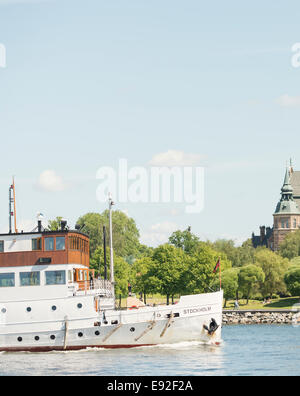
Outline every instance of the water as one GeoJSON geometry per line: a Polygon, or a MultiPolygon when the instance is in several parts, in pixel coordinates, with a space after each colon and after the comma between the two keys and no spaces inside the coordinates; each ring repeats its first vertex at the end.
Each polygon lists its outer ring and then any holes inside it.
{"type": "Polygon", "coordinates": [[[300,375],[300,328],[287,325],[239,325],[223,327],[223,345],[219,347],[206,346],[196,342],[186,343],[181,344],[118,350],[96,350],[69,352],[55,352],[39,354],[31,353],[0,353],[0,375],[95,375],[106,376],[110,375],[131,376],[163,375],[180,376],[189,375],[193,376],[208,375],[300,375]]]}

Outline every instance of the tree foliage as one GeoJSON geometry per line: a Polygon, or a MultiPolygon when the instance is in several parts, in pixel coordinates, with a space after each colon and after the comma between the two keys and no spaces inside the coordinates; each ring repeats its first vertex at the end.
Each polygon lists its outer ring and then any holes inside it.
{"type": "Polygon", "coordinates": [[[239,272],[238,279],[239,286],[239,290],[246,296],[247,300],[247,305],[249,301],[249,299],[254,292],[258,290],[259,286],[265,279],[265,275],[262,269],[255,265],[251,264],[242,267],[239,272]]]}
{"type": "MultiPolygon", "coordinates": [[[[139,232],[134,220],[121,211],[113,211],[112,215],[113,229],[113,238],[114,250],[119,257],[128,258],[131,256],[135,257],[139,255],[139,250],[141,246],[139,242],[139,232]]],[[[90,238],[90,253],[92,257],[98,247],[103,245],[103,226],[107,227],[106,228],[108,238],[109,234],[109,211],[107,210],[101,214],[95,213],[89,213],[79,218],[77,223],[80,227],[80,231],[87,234],[90,238]]]]}
{"type": "Polygon", "coordinates": [[[290,260],[298,256],[300,256],[300,230],[296,230],[298,231],[288,233],[284,240],[280,245],[279,250],[279,254],[280,252],[281,256],[290,260]]]}
{"type": "Polygon", "coordinates": [[[292,296],[300,296],[300,267],[291,269],[285,274],[284,279],[285,282],[288,290],[290,292],[292,296]]]}
{"type": "Polygon", "coordinates": [[[286,292],[286,287],[284,281],[284,275],[287,270],[289,265],[289,261],[283,258],[266,248],[260,248],[255,253],[255,264],[261,268],[265,274],[265,278],[260,287],[262,295],[265,297],[269,296],[272,297],[272,294],[278,293],[282,293],[286,292]]]}

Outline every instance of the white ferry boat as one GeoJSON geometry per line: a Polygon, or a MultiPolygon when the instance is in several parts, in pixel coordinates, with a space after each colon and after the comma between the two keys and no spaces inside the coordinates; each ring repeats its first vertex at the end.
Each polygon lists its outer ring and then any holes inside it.
{"type": "MultiPolygon", "coordinates": [[[[34,232],[12,232],[11,217],[16,214],[10,209],[10,233],[0,235],[0,351],[30,351],[35,352],[73,350],[98,347],[105,348],[123,348],[175,343],[185,341],[199,341],[218,345],[221,340],[222,306],[223,291],[205,294],[182,296],[177,304],[156,306],[132,307],[125,309],[116,309],[115,304],[113,267],[113,259],[111,265],[111,280],[96,279],[94,271],[89,268],[89,237],[77,230],[69,230],[63,221],[59,231],[52,232],[44,229],[40,219],[34,232]]],[[[112,203],[110,200],[110,215],[112,203]]]]}

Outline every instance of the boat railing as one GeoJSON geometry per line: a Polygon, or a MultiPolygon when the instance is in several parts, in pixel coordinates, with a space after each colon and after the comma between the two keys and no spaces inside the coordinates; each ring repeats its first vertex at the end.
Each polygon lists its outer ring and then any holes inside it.
{"type": "Polygon", "coordinates": [[[75,289],[74,294],[89,294],[89,292],[97,291],[100,294],[102,294],[106,296],[112,296],[112,285],[110,281],[102,279],[90,279],[92,280],[87,280],[79,281],[75,282],[75,289]]]}

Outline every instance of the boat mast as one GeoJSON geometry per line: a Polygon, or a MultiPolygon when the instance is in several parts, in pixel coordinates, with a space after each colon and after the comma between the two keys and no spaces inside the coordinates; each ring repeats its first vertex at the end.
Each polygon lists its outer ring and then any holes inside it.
{"type": "Polygon", "coordinates": [[[14,220],[15,232],[17,235],[18,231],[17,226],[16,209],[16,199],[15,186],[15,182],[13,177],[13,194],[14,210],[14,220]]]}
{"type": "Polygon", "coordinates": [[[114,205],[114,201],[113,203],[111,196],[109,196],[109,218],[110,238],[110,281],[112,285],[112,292],[114,300],[115,298],[115,293],[114,286],[115,282],[114,275],[114,264],[113,249],[113,245],[112,226],[112,206],[114,205]]]}
{"type": "Polygon", "coordinates": [[[12,234],[12,217],[14,217],[14,225],[15,233],[18,233],[16,219],[16,201],[15,186],[14,177],[13,179],[13,183],[14,184],[10,185],[9,192],[9,234],[12,234]],[[13,204],[13,208],[12,206],[13,204]]]}

